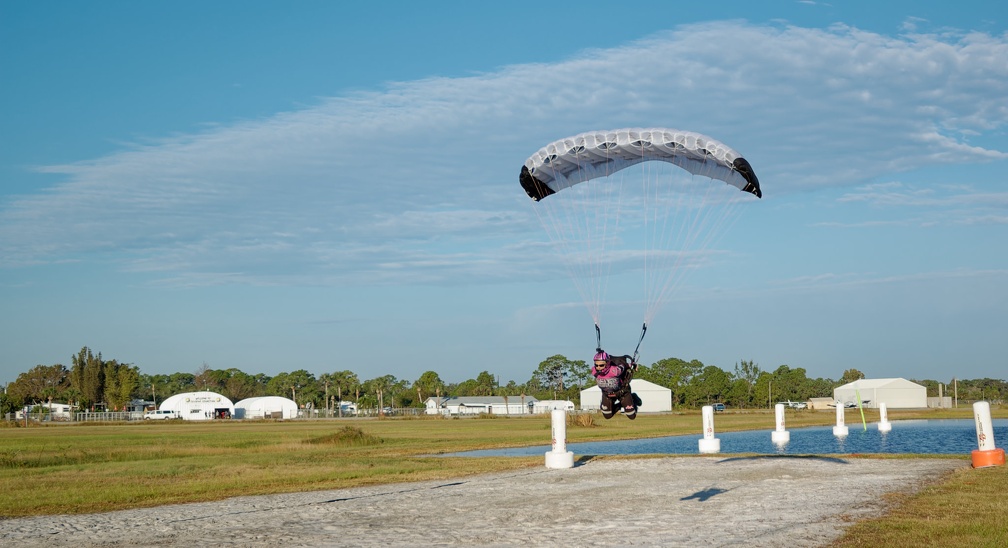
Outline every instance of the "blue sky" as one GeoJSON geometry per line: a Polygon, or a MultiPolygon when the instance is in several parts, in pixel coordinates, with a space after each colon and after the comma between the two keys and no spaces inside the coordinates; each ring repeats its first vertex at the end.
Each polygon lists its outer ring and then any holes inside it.
{"type": "MultiPolygon", "coordinates": [[[[745,155],[761,178],[765,198],[746,209],[714,249],[722,258],[715,268],[693,272],[652,323],[640,352],[645,363],[672,356],[730,369],[742,359],[772,370],[783,364],[834,380],[852,366],[873,377],[1004,378],[1008,353],[1008,190],[1004,174],[1008,161],[1008,8],[997,2],[722,2],[710,5],[670,2],[617,10],[612,3],[584,2],[549,10],[538,2],[387,2],[378,7],[331,2],[4,2],[0,3],[0,298],[0,383],[38,364],[65,363],[84,345],[152,374],[236,367],[250,373],[353,370],[364,379],[389,373],[410,381],[431,368],[452,383],[489,371],[504,381],[525,382],[542,359],[555,354],[588,360],[595,345],[594,328],[569,279],[557,273],[556,257],[541,251],[545,236],[516,178],[524,159],[551,140],[590,130],[637,126],[682,128],[715,136],[745,155]]],[[[615,298],[607,304],[603,343],[617,353],[633,351],[642,311],[615,298]]]]}

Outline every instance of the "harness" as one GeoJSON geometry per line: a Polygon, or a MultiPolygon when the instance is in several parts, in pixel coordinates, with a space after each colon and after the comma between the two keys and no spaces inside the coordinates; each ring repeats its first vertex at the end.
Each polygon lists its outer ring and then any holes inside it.
{"type": "Polygon", "coordinates": [[[606,381],[618,381],[620,384],[620,388],[616,390],[608,390],[599,381],[600,379],[596,377],[596,382],[608,398],[619,399],[631,391],[630,382],[636,369],[636,364],[632,361],[627,361],[628,356],[621,356],[616,359],[623,358],[623,371],[619,377],[607,378],[606,381]]]}

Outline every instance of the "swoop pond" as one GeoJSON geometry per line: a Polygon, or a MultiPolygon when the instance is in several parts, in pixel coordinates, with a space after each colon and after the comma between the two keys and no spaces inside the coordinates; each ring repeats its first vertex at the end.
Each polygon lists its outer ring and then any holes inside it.
{"type": "MultiPolygon", "coordinates": [[[[733,432],[717,432],[714,436],[720,440],[721,453],[790,454],[844,454],[877,453],[908,454],[957,454],[968,455],[977,448],[975,422],[971,419],[949,420],[907,420],[889,421],[893,428],[888,432],[879,432],[877,423],[848,423],[849,433],[846,437],[835,437],[831,426],[809,427],[790,429],[790,442],[778,446],[771,441],[771,429],[764,430],[733,432]]],[[[566,449],[577,455],[608,455],[659,454],[682,455],[699,453],[698,442],[704,436],[698,434],[599,442],[566,443],[566,449]]],[[[459,452],[445,456],[481,457],[486,456],[539,456],[552,449],[550,444],[527,447],[459,452]]],[[[994,419],[993,423],[995,444],[1001,448],[1008,440],[1008,419],[994,419]]]]}

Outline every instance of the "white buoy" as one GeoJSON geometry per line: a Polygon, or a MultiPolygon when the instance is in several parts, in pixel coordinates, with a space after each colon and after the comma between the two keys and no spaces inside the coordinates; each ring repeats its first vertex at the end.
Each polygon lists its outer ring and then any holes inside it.
{"type": "Polygon", "coordinates": [[[848,435],[849,431],[848,427],[844,423],[844,404],[838,401],[836,403],[836,424],[833,428],[834,435],[838,437],[844,437],[848,435]]]}
{"type": "Polygon", "coordinates": [[[1005,464],[1005,453],[1003,449],[996,448],[993,432],[989,401],[980,401],[973,404],[975,419],[978,450],[972,451],[972,468],[977,468],[993,466],[1001,466],[1005,464]]]}
{"type": "Polygon", "coordinates": [[[553,469],[572,468],[574,463],[573,452],[566,450],[566,412],[562,409],[553,409],[551,413],[552,437],[552,450],[545,453],[545,467],[553,469]]]}
{"type": "Polygon", "coordinates": [[[888,421],[887,412],[887,407],[885,403],[880,402],[879,405],[880,420],[878,424],[878,432],[887,432],[891,431],[892,427],[891,423],[888,421]]]}
{"type": "Polygon", "coordinates": [[[714,428],[714,415],[713,406],[702,406],[703,432],[704,436],[699,442],[699,453],[720,453],[720,440],[715,437],[714,428]]]}
{"type": "Polygon", "coordinates": [[[790,440],[790,433],[785,428],[785,408],[784,404],[779,403],[775,405],[775,413],[776,427],[774,431],[772,432],[771,437],[773,443],[779,445],[787,444],[790,440]]]}

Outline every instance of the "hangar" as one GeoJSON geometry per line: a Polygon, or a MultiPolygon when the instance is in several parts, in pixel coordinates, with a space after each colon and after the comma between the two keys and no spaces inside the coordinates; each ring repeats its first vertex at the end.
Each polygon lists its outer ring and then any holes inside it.
{"type": "MultiPolygon", "coordinates": [[[[642,402],[637,411],[641,412],[667,412],[672,410],[672,390],[643,379],[632,379],[630,383],[631,391],[639,396],[642,402]]],[[[601,403],[601,389],[597,386],[592,386],[581,391],[581,410],[598,410],[601,403]]]]}
{"type": "Polygon", "coordinates": [[[277,396],[263,396],[243,399],[234,404],[235,412],[235,418],[242,419],[292,419],[298,417],[298,406],[296,402],[288,398],[277,396]]]}
{"type": "Polygon", "coordinates": [[[171,410],[176,412],[179,417],[185,420],[208,420],[220,418],[233,418],[236,409],[230,399],[218,393],[205,391],[176,394],[164,400],[159,406],[159,410],[171,410]]]}
{"type": "Polygon", "coordinates": [[[927,408],[927,398],[926,387],[903,378],[883,378],[881,379],[860,379],[840,386],[834,389],[834,400],[846,404],[852,403],[857,404],[859,398],[864,403],[864,407],[877,408],[879,403],[885,403],[888,409],[899,408],[927,408]]]}

